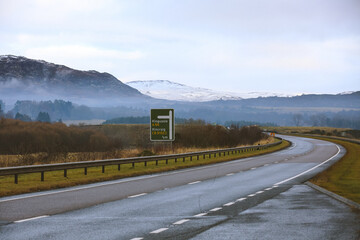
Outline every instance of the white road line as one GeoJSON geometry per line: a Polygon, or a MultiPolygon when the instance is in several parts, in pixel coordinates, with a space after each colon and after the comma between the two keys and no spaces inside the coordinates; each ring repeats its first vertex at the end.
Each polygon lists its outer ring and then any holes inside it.
{"type": "Polygon", "coordinates": [[[42,215],[44,216],[40,216],[31,218],[25,219],[14,221],[14,223],[19,223],[29,221],[43,218],[48,217],[50,216],[48,215],[42,215]]]}
{"type": "Polygon", "coordinates": [[[196,182],[191,182],[187,184],[189,185],[196,184],[202,182],[200,181],[194,181],[196,182]]]}
{"type": "Polygon", "coordinates": [[[255,167],[254,167],[249,170],[253,170],[257,168],[255,167]]]}
{"type": "Polygon", "coordinates": [[[337,153],[328,159],[321,163],[305,171],[290,178],[284,180],[275,184],[275,185],[279,185],[292,180],[309,172],[313,170],[330,161],[339,154],[341,150],[340,149],[338,145],[335,146],[339,149],[338,150],[337,153]]]}
{"type": "Polygon", "coordinates": [[[236,200],[238,202],[245,200],[247,199],[245,198],[241,198],[236,200]]]}
{"type": "Polygon", "coordinates": [[[233,173],[228,173],[230,174],[226,174],[226,176],[230,176],[235,174],[233,173]]]}
{"type": "Polygon", "coordinates": [[[265,164],[262,166],[269,166],[269,164],[265,164]]]}
{"type": "Polygon", "coordinates": [[[265,191],[271,190],[273,188],[266,188],[265,191]]]}
{"type": "Polygon", "coordinates": [[[193,216],[195,217],[201,217],[207,215],[207,213],[201,213],[199,214],[193,216]]]}
{"type": "Polygon", "coordinates": [[[179,221],[178,221],[172,224],[176,225],[180,225],[186,222],[190,221],[190,219],[183,219],[179,221]]]}
{"type": "Polygon", "coordinates": [[[160,233],[164,231],[168,230],[168,228],[162,228],[155,230],[149,233],[151,234],[155,234],[160,233]]]}
{"type": "Polygon", "coordinates": [[[280,162],[277,161],[273,163],[275,163],[276,164],[280,162]]]}
{"type": "Polygon", "coordinates": [[[265,191],[260,191],[256,192],[256,194],[260,194],[264,192],[265,191]]]}
{"type": "Polygon", "coordinates": [[[143,193],[139,194],[130,196],[127,197],[129,198],[134,198],[146,195],[148,193],[143,193]]]}
{"type": "Polygon", "coordinates": [[[141,238],[137,237],[139,238],[133,238],[129,240],[142,240],[144,238],[140,237],[141,238]]]}
{"type": "Polygon", "coordinates": [[[252,194],[248,195],[248,197],[252,197],[256,195],[257,194],[252,194]]]}
{"type": "Polygon", "coordinates": [[[236,202],[230,202],[223,205],[224,206],[230,206],[234,204],[236,202]]]}
{"type": "Polygon", "coordinates": [[[278,188],[280,186],[276,185],[273,185],[272,189],[273,188],[278,188]]]}
{"type": "Polygon", "coordinates": [[[223,209],[221,207],[217,207],[219,208],[214,208],[208,211],[213,212],[223,209]]]}

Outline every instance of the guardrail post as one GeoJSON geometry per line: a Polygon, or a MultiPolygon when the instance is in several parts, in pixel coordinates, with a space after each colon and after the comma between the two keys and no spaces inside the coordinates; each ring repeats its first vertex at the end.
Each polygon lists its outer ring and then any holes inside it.
{"type": "Polygon", "coordinates": [[[205,159],[205,154],[203,154],[203,159],[205,159]]]}
{"type": "Polygon", "coordinates": [[[42,171],[41,174],[41,180],[43,183],[44,179],[44,171],[42,171]]]}
{"type": "Polygon", "coordinates": [[[156,167],[158,164],[158,160],[156,160],[156,167]]]}
{"type": "Polygon", "coordinates": [[[168,159],[166,159],[166,164],[168,164],[168,159]]]}
{"type": "Polygon", "coordinates": [[[183,157],[183,162],[185,162],[185,157],[183,157]]]}
{"type": "Polygon", "coordinates": [[[84,170],[84,175],[87,175],[87,167],[85,167],[84,170]]]}
{"type": "Polygon", "coordinates": [[[118,164],[118,171],[120,171],[121,167],[120,168],[121,164],[118,164]]]}
{"type": "Polygon", "coordinates": [[[190,156],[190,161],[192,161],[192,156],[190,156]]]}
{"type": "Polygon", "coordinates": [[[135,163],[133,161],[132,165],[133,169],[135,167],[135,163]]]}
{"type": "Polygon", "coordinates": [[[147,161],[145,161],[144,164],[145,168],[147,165],[147,161]]]}
{"type": "Polygon", "coordinates": [[[216,152],[214,155],[215,159],[216,157],[216,152]]]}
{"type": "Polygon", "coordinates": [[[103,165],[102,168],[102,173],[106,172],[105,171],[105,165],[103,165]]]}
{"type": "Polygon", "coordinates": [[[199,155],[197,155],[197,160],[199,160],[199,155]]]}
{"type": "Polygon", "coordinates": [[[175,163],[177,163],[177,158],[175,158],[175,163]]]}
{"type": "Polygon", "coordinates": [[[15,174],[14,177],[15,179],[14,180],[15,184],[18,184],[18,174],[15,174]]]}
{"type": "Polygon", "coordinates": [[[209,159],[211,159],[211,154],[209,154],[209,159]]]}
{"type": "Polygon", "coordinates": [[[64,177],[67,177],[67,169],[64,169],[64,177]]]}

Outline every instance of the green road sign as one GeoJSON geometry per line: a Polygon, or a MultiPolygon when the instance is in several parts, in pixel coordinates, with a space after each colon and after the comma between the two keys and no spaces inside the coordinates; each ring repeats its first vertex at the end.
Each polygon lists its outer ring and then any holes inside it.
{"type": "Polygon", "coordinates": [[[175,139],[175,132],[174,113],[174,109],[151,109],[150,132],[150,140],[153,141],[174,141],[175,139]]]}

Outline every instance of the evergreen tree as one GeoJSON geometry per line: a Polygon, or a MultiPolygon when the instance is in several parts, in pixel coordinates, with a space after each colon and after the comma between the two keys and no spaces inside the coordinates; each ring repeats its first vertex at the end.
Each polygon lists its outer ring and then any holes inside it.
{"type": "Polygon", "coordinates": [[[28,115],[19,113],[18,111],[15,116],[15,119],[27,122],[31,122],[32,120],[28,115]]]}
{"type": "Polygon", "coordinates": [[[50,124],[51,120],[49,114],[46,112],[39,112],[38,117],[37,115],[36,121],[43,122],[49,122],[50,124]]]}

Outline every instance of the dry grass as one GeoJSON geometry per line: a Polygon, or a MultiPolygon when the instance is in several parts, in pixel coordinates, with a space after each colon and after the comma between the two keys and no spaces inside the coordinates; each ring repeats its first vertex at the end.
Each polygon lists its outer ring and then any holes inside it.
{"type": "MultiPolygon", "coordinates": [[[[1,186],[0,191],[0,196],[5,196],[37,191],[66,187],[89,183],[135,176],[148,174],[198,166],[233,160],[273,152],[288,147],[290,144],[284,140],[281,144],[267,149],[227,155],[210,159],[207,154],[205,159],[201,158],[197,161],[195,157],[191,162],[190,158],[186,158],[186,161],[178,160],[176,163],[174,159],[171,159],[167,165],[165,160],[159,162],[158,166],[156,166],[155,162],[149,162],[146,167],[141,163],[136,164],[133,168],[131,164],[121,165],[121,170],[117,171],[117,166],[107,166],[105,173],[102,173],[101,167],[88,168],[88,175],[84,175],[84,169],[78,169],[68,170],[67,177],[63,177],[63,171],[45,172],[45,182],[40,182],[40,173],[26,174],[19,175],[19,183],[14,185],[14,176],[4,176],[0,177],[0,182],[1,186]]],[[[187,149],[193,151],[196,149],[187,149]]]]}

